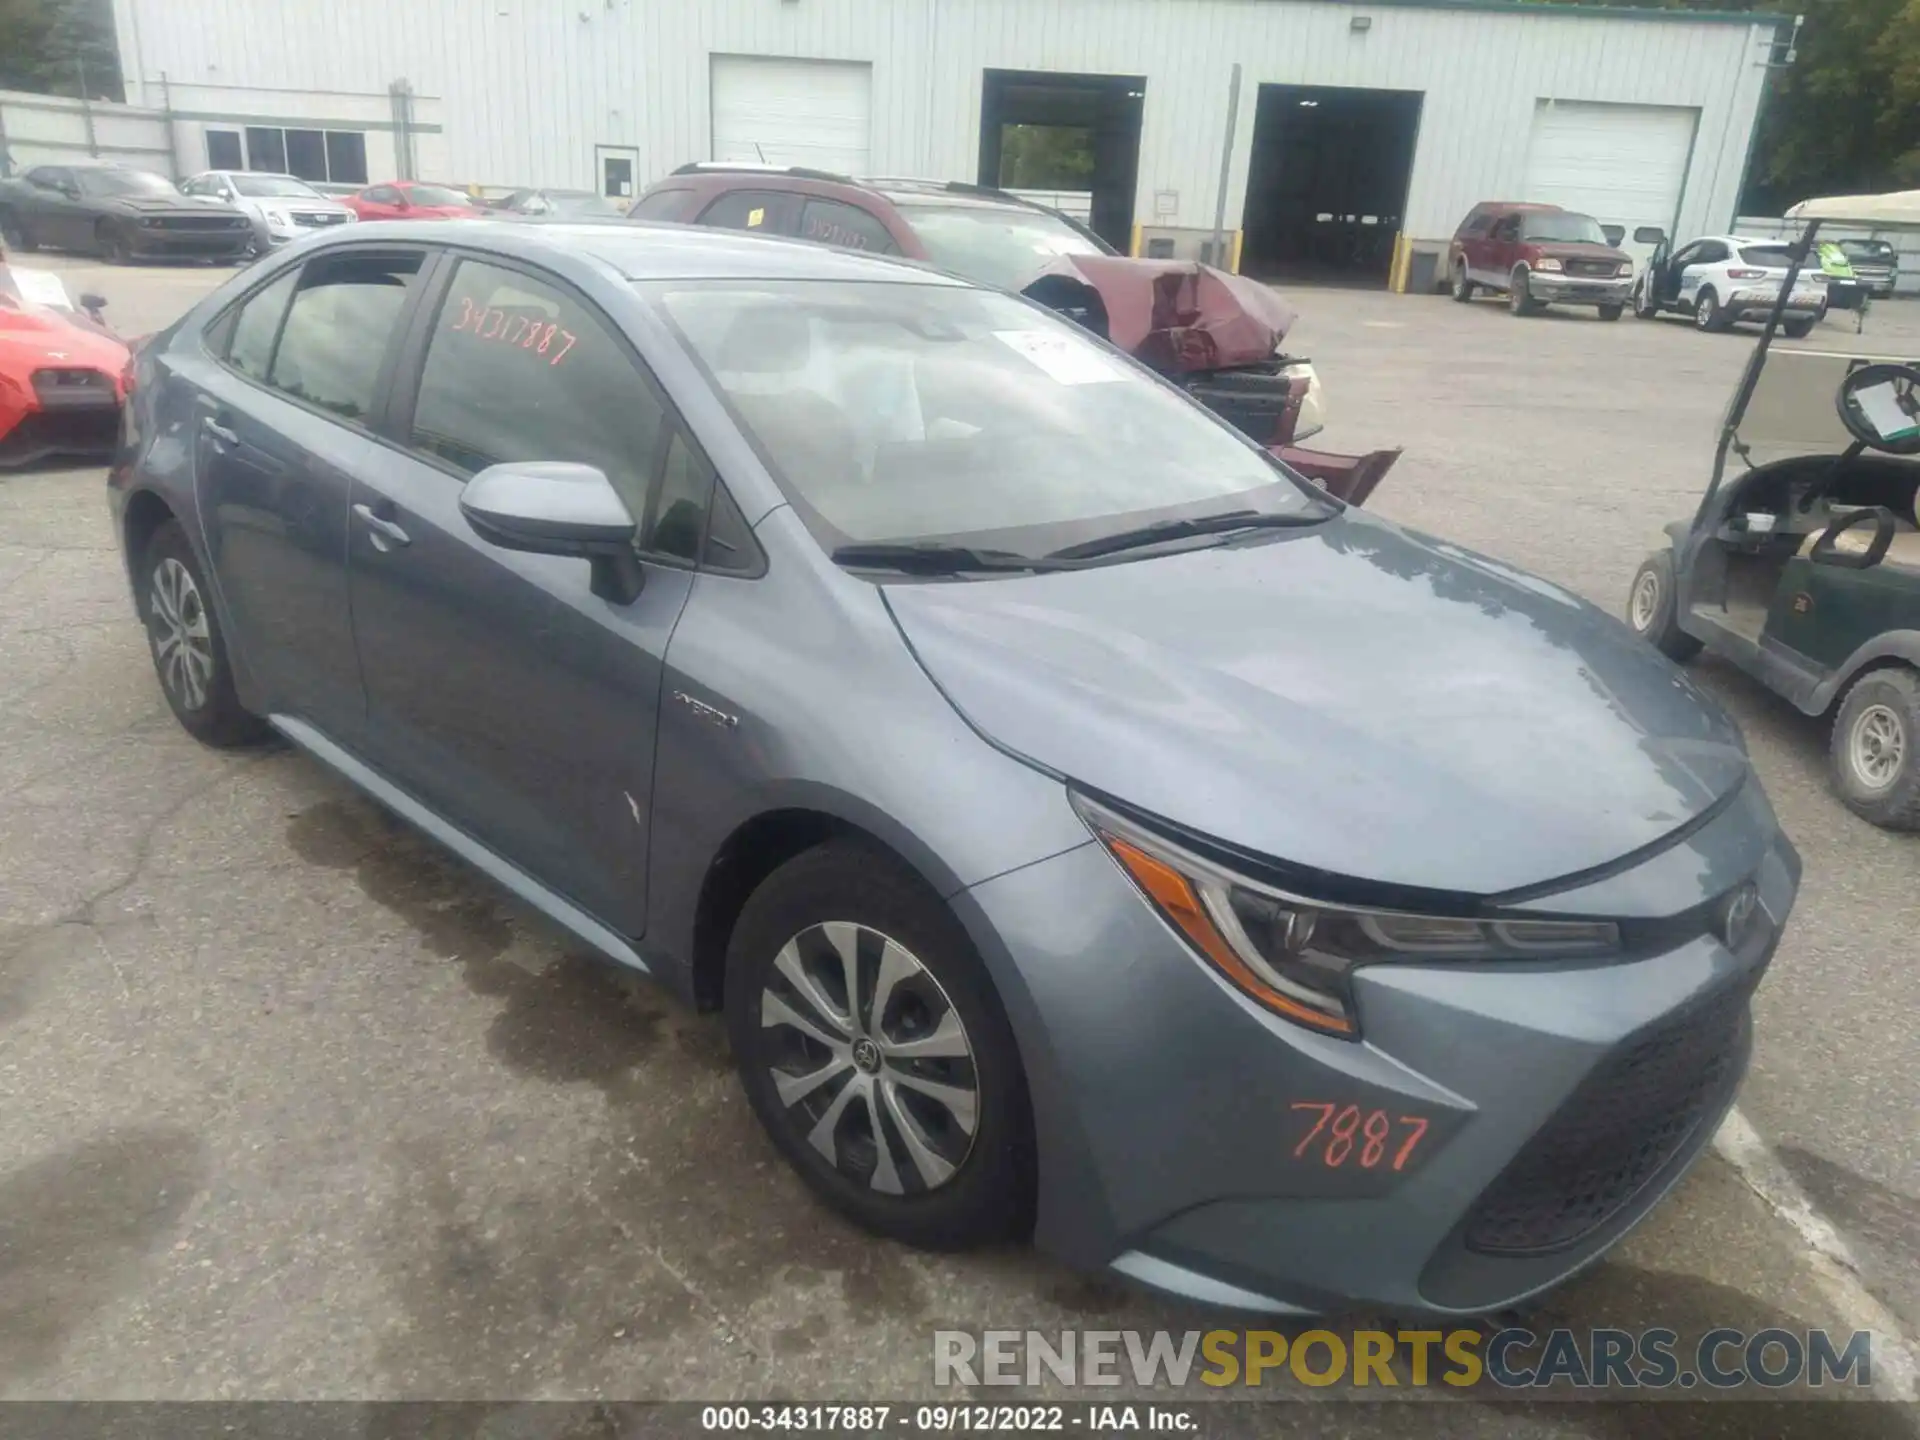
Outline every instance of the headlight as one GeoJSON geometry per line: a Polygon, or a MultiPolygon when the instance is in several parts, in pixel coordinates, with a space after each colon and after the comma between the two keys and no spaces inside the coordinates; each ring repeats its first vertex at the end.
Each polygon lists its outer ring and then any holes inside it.
{"type": "Polygon", "coordinates": [[[1564,268],[1562,263],[1559,259],[1551,257],[1543,257],[1535,262],[1534,268],[1544,272],[1561,272],[1564,268]]]}
{"type": "Polygon", "coordinates": [[[1255,1002],[1288,1019],[1321,1032],[1350,1037],[1359,1034],[1350,976],[1362,964],[1416,961],[1531,960],[1600,956],[1619,949],[1619,933],[1611,922],[1457,918],[1324,904],[1278,889],[1192,853],[1077,794],[1072,801],[1084,821],[1158,911],[1215,970],[1255,1002]]]}
{"type": "Polygon", "coordinates": [[[1623,262],[1617,267],[1616,274],[1617,278],[1631,278],[1634,273],[1634,264],[1630,261],[1623,262]]]}
{"type": "Polygon", "coordinates": [[[140,224],[144,227],[153,228],[158,228],[164,223],[160,218],[150,216],[141,218],[140,224]]]}
{"type": "Polygon", "coordinates": [[[266,209],[263,213],[266,221],[271,227],[289,228],[294,224],[289,212],[270,209],[266,209]]]}

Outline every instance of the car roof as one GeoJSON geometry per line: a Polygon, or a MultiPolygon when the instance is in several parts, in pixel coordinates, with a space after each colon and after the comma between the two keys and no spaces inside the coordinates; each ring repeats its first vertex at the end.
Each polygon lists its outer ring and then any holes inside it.
{"type": "MultiPolygon", "coordinates": [[[[628,280],[781,279],[867,281],[968,287],[965,281],[899,259],[775,237],[658,222],[535,219],[511,221],[476,219],[452,227],[434,222],[383,222],[379,228],[381,241],[470,245],[535,262],[557,250],[590,256],[611,266],[628,280]]],[[[340,227],[311,243],[310,253],[350,244],[366,245],[367,237],[353,233],[360,227],[340,227]]]]}

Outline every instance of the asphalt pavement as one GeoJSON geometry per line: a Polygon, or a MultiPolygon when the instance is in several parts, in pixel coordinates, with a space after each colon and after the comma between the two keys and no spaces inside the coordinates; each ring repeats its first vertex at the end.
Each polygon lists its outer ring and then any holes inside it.
{"type": "MultiPolygon", "coordinates": [[[[815,1206],[757,1130],[731,1075],[721,1024],[617,976],[288,749],[222,755],[196,746],[165,711],[134,620],[96,468],[0,477],[0,1398],[892,1398],[929,1397],[935,1330],[1197,1328],[1237,1323],[1065,1270],[1017,1246],[963,1257],[923,1255],[871,1240],[815,1206]]],[[[1857,822],[1826,789],[1823,730],[1722,664],[1694,666],[1744,726],[1765,784],[1807,864],[1800,906],[1757,1005],[1757,1054],[1734,1134],[1606,1262],[1529,1312],[1533,1325],[1882,1329],[1893,1383],[1920,1330],[1920,843],[1857,822]]],[[[1327,446],[1406,448],[1370,508],[1529,569],[1618,611],[1634,568],[1704,484],[1715,425],[1749,344],[1675,321],[1602,323],[1581,312],[1520,320],[1496,304],[1313,288],[1290,345],[1318,363],[1332,403],[1327,446]]],[[[1894,1435],[1915,1434],[1911,1410],[1836,1404],[1641,1407],[1487,1405],[1270,1407],[1273,1428],[1322,1433],[1634,1437],[1672,1433],[1894,1435]]],[[[163,325],[226,272],[198,269],[113,270],[57,259],[73,290],[100,289],[125,334],[163,325]]],[[[1869,321],[1874,348],[1920,350],[1920,306],[1889,303],[1869,321]]],[[[1850,328],[1829,321],[1814,343],[1851,346],[1850,328]]],[[[1292,1389],[1283,1398],[1339,1401],[1347,1392],[1292,1389]]]]}

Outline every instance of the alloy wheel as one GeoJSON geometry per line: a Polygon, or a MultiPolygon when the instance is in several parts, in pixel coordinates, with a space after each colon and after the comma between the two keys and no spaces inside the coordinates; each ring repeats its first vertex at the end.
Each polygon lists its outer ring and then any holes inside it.
{"type": "Polygon", "coordinates": [[[1708,330],[1713,327],[1717,313],[1717,302],[1710,291],[1700,296],[1696,307],[1695,318],[1697,329],[1708,330]]]}
{"type": "Polygon", "coordinates": [[[960,1014],[935,976],[906,947],[875,929],[849,922],[827,922],[804,929],[780,948],[762,991],[759,1008],[761,1052],[788,1125],[844,1177],[883,1195],[912,1196],[936,1190],[953,1178],[973,1148],[981,1102],[974,1050],[960,1014]]]}
{"type": "Polygon", "coordinates": [[[168,555],[153,568],[148,608],[148,629],[155,660],[163,684],[183,710],[198,711],[206,705],[214,670],[214,656],[206,607],[191,573],[179,560],[168,555]]]}
{"type": "Polygon", "coordinates": [[[1849,734],[1847,752],[1850,765],[1863,788],[1872,791],[1885,790],[1894,784],[1901,772],[1907,749],[1907,738],[1901,717],[1889,706],[1876,703],[1863,708],[1855,718],[1849,734]]]}

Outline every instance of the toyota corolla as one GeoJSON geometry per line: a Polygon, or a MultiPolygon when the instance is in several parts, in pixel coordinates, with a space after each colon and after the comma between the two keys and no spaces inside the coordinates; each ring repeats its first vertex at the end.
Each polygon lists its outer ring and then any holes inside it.
{"type": "Polygon", "coordinates": [[[1204,1301],[1286,1313],[1360,1302],[1407,1311],[1477,1313],[1543,1290],[1600,1256],[1689,1169],[1731,1103],[1750,1054],[1749,1003],[1792,907],[1800,872],[1732,724],[1684,675],[1596,608],[1524,573],[1340,505],[1129,358],[1039,306],[896,261],[714,231],[481,222],[349,228],[255,265],[143,347],[110,497],[162,693],[187,730],[218,746],[276,731],[608,956],[725,1015],[746,1098],[780,1151],[821,1198],[883,1237],[951,1249],[1025,1232],[1070,1261],[1204,1301]]]}

